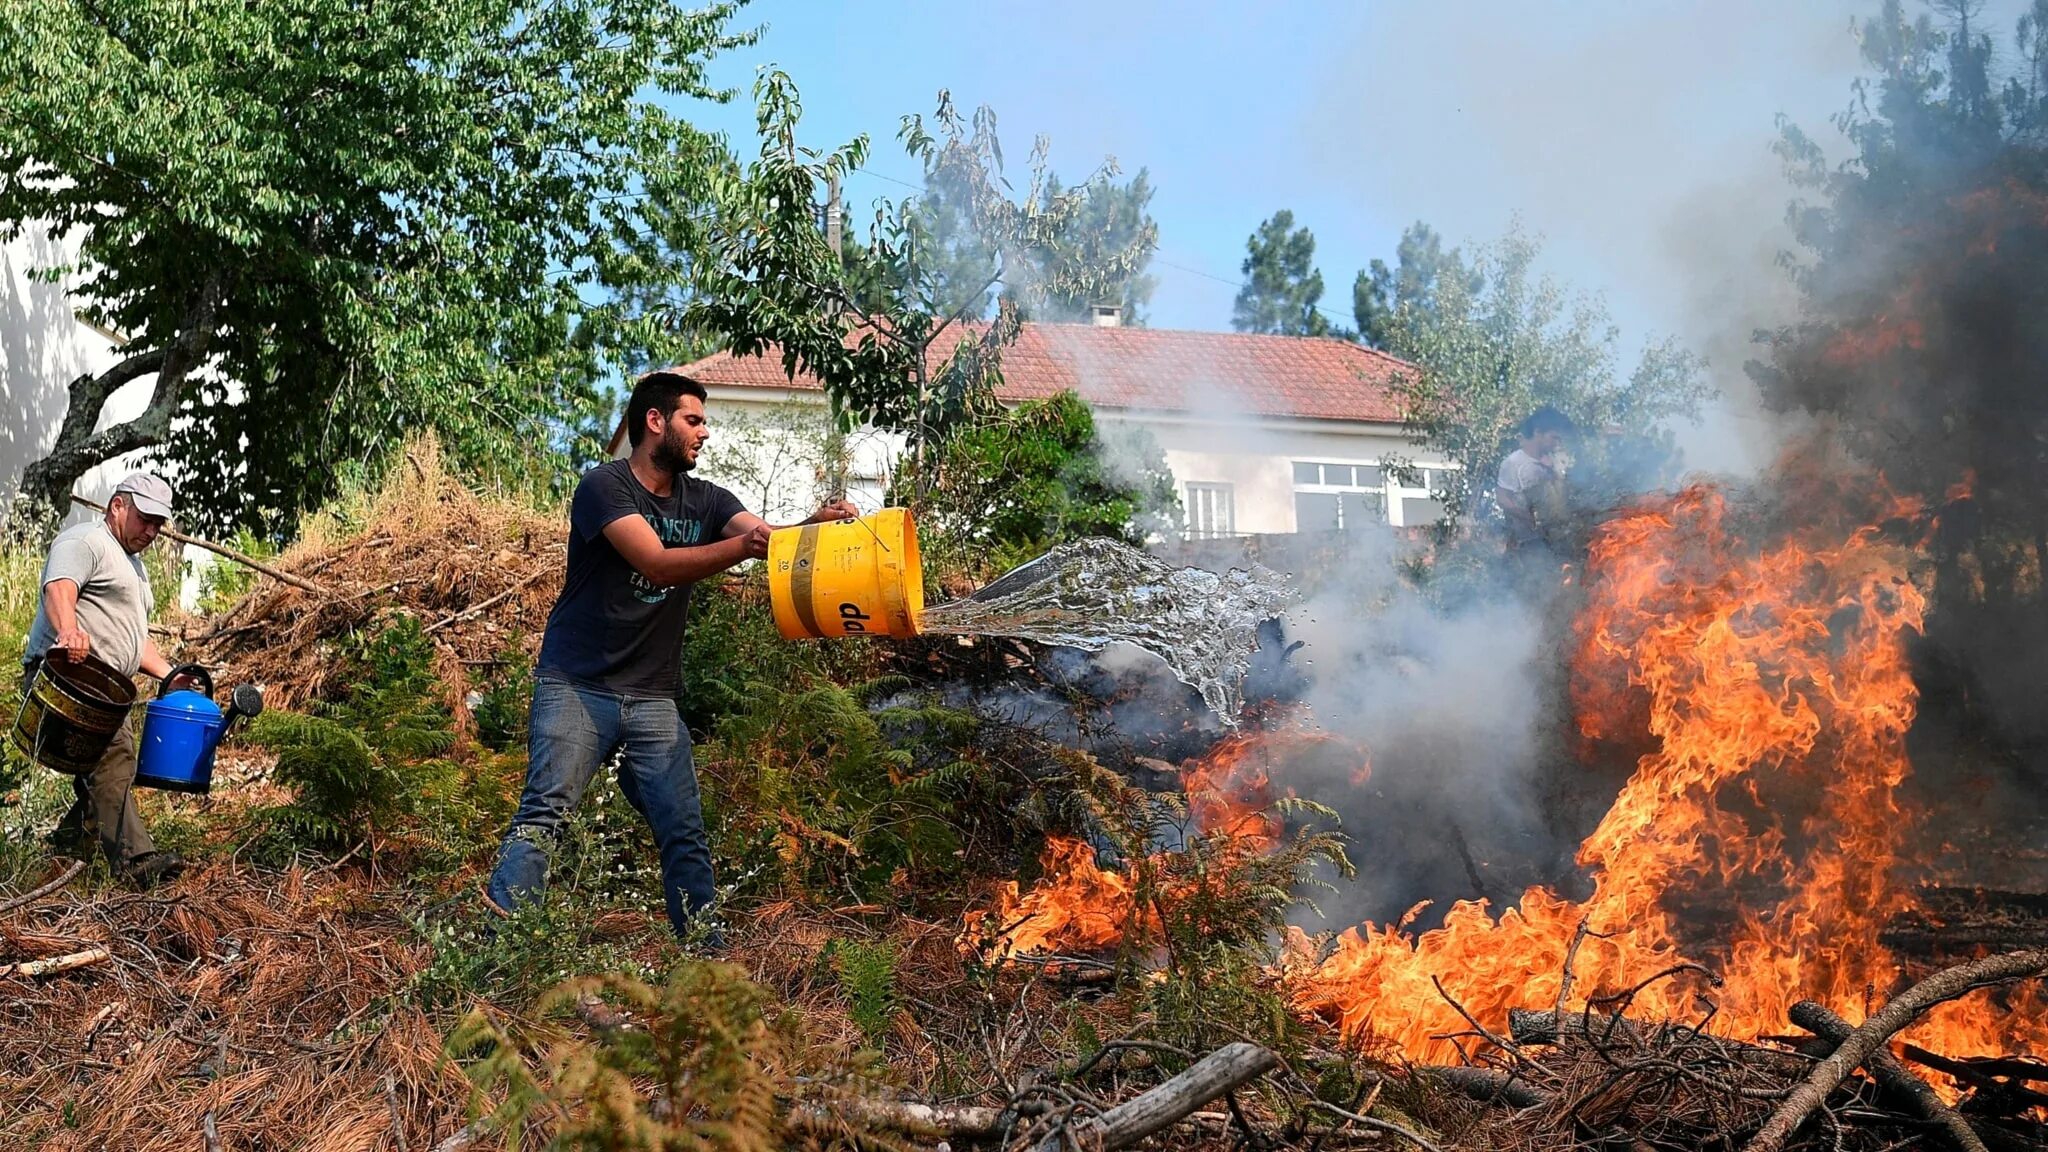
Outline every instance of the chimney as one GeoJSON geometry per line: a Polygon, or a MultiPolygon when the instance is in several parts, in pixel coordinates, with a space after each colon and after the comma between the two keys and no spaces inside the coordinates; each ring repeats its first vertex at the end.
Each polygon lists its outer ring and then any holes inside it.
{"type": "Polygon", "coordinates": [[[1098,303],[1091,305],[1091,322],[1094,327],[1121,327],[1122,305],[1098,303]]]}

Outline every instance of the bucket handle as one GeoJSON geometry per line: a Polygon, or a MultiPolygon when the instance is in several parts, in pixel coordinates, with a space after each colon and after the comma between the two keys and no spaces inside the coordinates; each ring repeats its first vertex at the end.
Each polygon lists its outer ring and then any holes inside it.
{"type": "Polygon", "coordinates": [[[203,685],[203,694],[210,699],[214,695],[215,687],[210,672],[200,664],[184,664],[171,669],[158,685],[158,697],[168,694],[170,683],[184,675],[199,680],[203,685]]]}

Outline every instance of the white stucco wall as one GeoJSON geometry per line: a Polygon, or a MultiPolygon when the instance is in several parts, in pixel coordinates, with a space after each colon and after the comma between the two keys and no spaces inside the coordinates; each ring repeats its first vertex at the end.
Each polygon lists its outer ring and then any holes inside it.
{"type": "MultiPolygon", "coordinates": [[[[1170,413],[1097,411],[1098,423],[1109,429],[1124,426],[1142,427],[1161,445],[1186,505],[1188,484],[1228,484],[1231,490],[1235,534],[1289,533],[1301,530],[1296,517],[1295,462],[1377,466],[1389,456],[1412,460],[1419,465],[1441,467],[1440,458],[1416,450],[1393,425],[1337,421],[1271,420],[1226,423],[1170,413]]],[[[1387,520],[1397,526],[1416,526],[1434,517],[1423,518],[1426,487],[1384,484],[1387,520]]]]}
{"type": "MultiPolygon", "coordinates": [[[[83,373],[103,371],[118,359],[117,341],[78,320],[68,291],[77,276],[69,274],[58,284],[34,278],[32,272],[68,265],[76,256],[76,244],[32,226],[0,250],[0,410],[8,414],[0,423],[0,503],[11,502],[26,466],[46,453],[54,441],[68,402],[68,384],[83,373]]],[[[137,416],[146,405],[155,377],[149,376],[127,384],[106,405],[97,426],[102,428],[137,416]]],[[[133,455],[98,466],[85,475],[74,490],[80,495],[103,501],[121,477],[137,464],[133,455]]]]}
{"type": "MultiPolygon", "coordinates": [[[[1175,413],[1151,413],[1097,409],[1098,432],[1107,443],[1136,428],[1149,434],[1163,451],[1185,507],[1189,502],[1188,485],[1229,485],[1234,534],[1276,534],[1297,532],[1295,463],[1377,466],[1390,455],[1440,468],[1438,459],[1416,451],[1395,426],[1337,421],[1276,420],[1232,423],[1175,413]]],[[[713,435],[698,473],[729,488],[771,522],[789,522],[808,514],[823,496],[823,466],[816,444],[824,420],[822,399],[815,391],[712,387],[707,408],[713,435]]],[[[851,438],[848,495],[863,508],[879,508],[890,468],[902,450],[901,436],[869,431],[851,438]]],[[[1383,517],[1396,526],[1417,526],[1433,519],[1427,487],[1385,484],[1383,517]]]]}
{"type": "Polygon", "coordinates": [[[747,508],[772,523],[794,523],[808,517],[828,498],[842,494],[865,511],[881,507],[892,467],[904,448],[902,436],[868,429],[848,435],[844,443],[846,462],[844,492],[831,492],[823,440],[829,426],[821,396],[814,392],[713,387],[705,409],[712,433],[696,473],[731,490],[747,508]]]}

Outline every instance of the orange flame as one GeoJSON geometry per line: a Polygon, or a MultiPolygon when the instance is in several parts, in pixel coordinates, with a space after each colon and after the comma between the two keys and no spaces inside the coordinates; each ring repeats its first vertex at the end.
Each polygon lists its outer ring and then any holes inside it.
{"type": "MultiPolygon", "coordinates": [[[[1041,859],[1043,880],[1025,895],[1013,881],[999,888],[993,908],[968,913],[959,942],[963,950],[986,946],[992,955],[1041,952],[1101,952],[1118,946],[1134,922],[1136,881],[1129,875],[1101,870],[1089,845],[1070,836],[1051,836],[1041,859]],[[992,917],[998,936],[992,941],[983,938],[992,917]]],[[[1370,772],[1360,753],[1326,734],[1292,729],[1227,737],[1181,771],[1192,831],[1239,859],[1272,852],[1278,845],[1284,826],[1274,807],[1273,767],[1305,747],[1329,745],[1345,756],[1359,755],[1360,764],[1350,772],[1352,781],[1361,785],[1370,772]]],[[[1153,912],[1146,910],[1145,927],[1154,925],[1153,912]]]]}
{"type": "MultiPolygon", "coordinates": [[[[1609,936],[1586,939],[1574,962],[1579,998],[1630,987],[1692,956],[1711,960],[1728,982],[1717,990],[1685,975],[1640,989],[1629,1010],[1648,1018],[1697,1017],[1705,996],[1716,1005],[1715,1030],[1744,1037],[1784,1030],[1787,1008],[1798,999],[1817,999],[1852,1021],[1864,1018],[1867,991],[1892,988],[1900,971],[1877,934],[1910,899],[1888,880],[1911,822],[1893,798],[1908,769],[1904,740],[1918,701],[1905,659],[1905,637],[1920,630],[1925,599],[1907,577],[1909,556],[1867,528],[1828,548],[1789,542],[1756,551],[1742,548],[1720,493],[1699,486],[1610,522],[1592,546],[1588,606],[1580,622],[1572,696],[1589,736],[1631,731],[1647,706],[1647,731],[1656,743],[1577,856],[1595,885],[1583,904],[1534,888],[1496,919],[1481,902],[1459,902],[1439,928],[1414,937],[1370,924],[1339,936],[1334,953],[1317,963],[1297,937],[1288,965],[1296,1007],[1339,1024],[1349,1035],[1376,1035],[1423,1062],[1455,1059],[1453,1035],[1472,1031],[1437,986],[1490,1028],[1503,1028],[1509,1007],[1544,1007],[1558,995],[1564,953],[1580,921],[1609,936]],[[1734,926],[1689,939],[1681,914],[1685,905],[1716,910],[1734,926]]],[[[2038,1013],[2000,1012],[1982,995],[1932,1016],[1916,1034],[1949,1052],[2002,1051],[2048,1038],[2038,1013]]]]}
{"type": "Polygon", "coordinates": [[[1121,873],[1099,868],[1091,845],[1074,837],[1049,835],[1042,858],[1044,880],[1025,895],[1014,880],[999,888],[992,910],[968,912],[961,940],[963,948],[981,944],[992,920],[995,938],[988,946],[990,956],[1067,951],[1100,952],[1114,947],[1122,940],[1136,910],[1133,882],[1121,873]]]}

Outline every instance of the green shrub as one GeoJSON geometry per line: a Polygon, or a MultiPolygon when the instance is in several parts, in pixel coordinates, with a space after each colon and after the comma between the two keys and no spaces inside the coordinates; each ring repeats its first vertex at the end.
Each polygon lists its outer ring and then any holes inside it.
{"type": "Polygon", "coordinates": [[[723,857],[754,862],[780,894],[845,893],[860,899],[895,899],[914,887],[945,883],[964,869],[962,831],[978,822],[976,814],[999,811],[1012,790],[995,782],[970,747],[979,722],[963,712],[915,704],[870,710],[866,703],[880,685],[858,691],[829,686],[788,693],[757,682],[745,696],[745,709],[727,718],[705,757],[723,857]]]}
{"type": "Polygon", "coordinates": [[[462,773],[445,755],[455,747],[456,733],[431,670],[433,648],[416,619],[404,616],[373,633],[352,638],[343,647],[345,689],[338,700],[304,714],[272,709],[251,724],[250,738],[278,755],[273,778],[295,790],[291,803],[254,810],[250,815],[258,830],[259,853],[282,857],[301,847],[332,850],[347,847],[387,831],[431,800],[450,798],[462,773]]]}
{"type": "Polygon", "coordinates": [[[1070,390],[1042,401],[1029,402],[951,438],[929,466],[928,499],[920,510],[929,533],[924,548],[928,570],[961,570],[999,573],[1038,556],[1058,544],[1086,537],[1106,537],[1140,545],[1152,536],[1177,536],[1182,516],[1172,475],[1156,442],[1142,431],[1122,434],[1116,444],[1103,443],[1088,405],[1070,390]]]}
{"type": "Polygon", "coordinates": [[[502,648],[471,709],[478,741],[486,747],[500,752],[523,751],[526,746],[533,685],[532,661],[524,655],[522,647],[514,637],[502,648]]]}
{"type": "Polygon", "coordinates": [[[823,1085],[848,1084],[864,1071],[829,1057],[813,1062],[794,1014],[774,1012],[772,996],[733,965],[685,960],[659,986],[619,973],[564,982],[542,999],[542,1016],[579,1016],[589,1023],[589,1040],[564,1035],[558,1028],[475,1010],[449,1035],[447,1049],[475,1083],[480,1101],[496,1099],[488,1117],[518,1147],[530,1116],[554,1119],[550,1148],[615,1151],[688,1149],[694,1152],[772,1152],[798,1145],[784,1129],[782,1098],[831,1093],[823,1085]]]}
{"type": "Polygon", "coordinates": [[[753,685],[766,683],[793,690],[824,683],[860,683],[877,675],[884,653],[877,643],[865,639],[787,640],[781,637],[774,623],[764,574],[759,569],[729,579],[708,581],[694,588],[682,661],[683,707],[693,729],[712,730],[724,719],[751,706],[753,685]]]}

